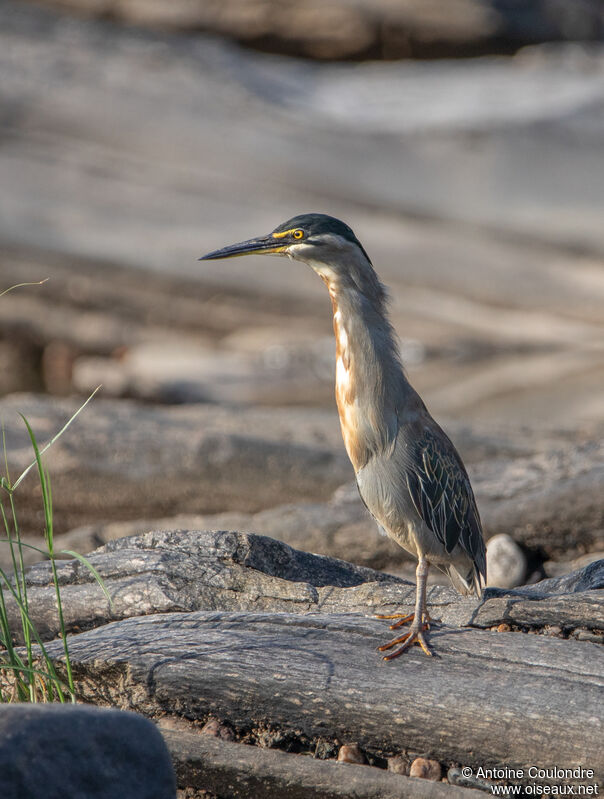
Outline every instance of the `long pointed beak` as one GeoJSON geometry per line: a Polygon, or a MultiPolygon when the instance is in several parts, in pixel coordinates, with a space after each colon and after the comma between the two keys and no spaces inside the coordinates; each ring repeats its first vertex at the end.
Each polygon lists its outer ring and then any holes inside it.
{"type": "Polygon", "coordinates": [[[265,254],[286,252],[287,248],[279,239],[275,239],[270,233],[269,235],[251,239],[246,241],[225,247],[211,252],[198,259],[199,260],[213,260],[255,254],[265,254]]]}

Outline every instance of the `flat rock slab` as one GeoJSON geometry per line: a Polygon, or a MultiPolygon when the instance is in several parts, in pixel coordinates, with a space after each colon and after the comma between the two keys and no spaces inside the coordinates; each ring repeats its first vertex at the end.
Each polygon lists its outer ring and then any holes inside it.
{"type": "MultiPolygon", "coordinates": [[[[299,551],[268,537],[235,532],[199,531],[161,531],[115,541],[90,556],[90,561],[102,577],[113,602],[111,608],[96,582],[77,559],[57,564],[67,630],[80,630],[101,625],[113,620],[156,613],[203,610],[284,612],[302,615],[309,612],[373,614],[413,610],[416,586],[399,578],[331,558],[299,551]]],[[[487,589],[484,600],[459,596],[453,589],[439,585],[429,589],[428,600],[433,616],[449,626],[490,627],[504,622],[519,628],[541,629],[554,624],[568,632],[577,628],[604,631],[604,577],[604,561],[599,561],[572,575],[511,591],[487,589]]],[[[59,631],[49,563],[35,565],[27,574],[30,613],[43,640],[53,638],[59,631]]],[[[18,629],[16,607],[8,602],[14,629],[18,629]]]]}
{"type": "MultiPolygon", "coordinates": [[[[252,738],[272,729],[289,738],[307,743],[324,737],[354,740],[367,751],[388,754],[406,749],[430,754],[441,761],[463,763],[476,767],[504,763],[511,767],[583,767],[594,769],[600,780],[604,774],[604,709],[600,700],[604,686],[604,662],[598,645],[543,637],[449,628],[434,629],[431,638],[437,656],[430,660],[416,647],[395,663],[384,663],[376,651],[388,632],[379,621],[346,614],[229,613],[204,611],[130,618],[69,638],[70,655],[80,696],[87,702],[137,708],[152,717],[175,713],[191,720],[217,716],[252,738]]],[[[61,662],[62,641],[48,644],[49,656],[61,662]]]]}
{"type": "MultiPolygon", "coordinates": [[[[331,558],[299,551],[268,537],[228,531],[158,531],[113,541],[88,557],[101,576],[112,599],[111,607],[89,571],[77,560],[57,562],[67,629],[84,629],[120,618],[181,610],[260,610],[305,613],[313,610],[378,611],[381,606],[413,601],[415,587],[399,578],[331,558]]],[[[30,612],[43,639],[53,638],[59,631],[58,620],[50,588],[52,576],[49,563],[39,563],[27,575],[30,612]]],[[[460,599],[450,588],[434,587],[430,594],[431,601],[447,606],[460,599]]],[[[17,609],[9,602],[9,612],[17,629],[17,609]]],[[[466,621],[474,607],[472,602],[463,617],[466,621]]]]}
{"type": "Polygon", "coordinates": [[[214,794],[232,799],[364,799],[468,799],[474,796],[465,789],[441,783],[415,779],[364,766],[327,761],[225,741],[218,741],[206,736],[188,732],[161,729],[172,756],[179,784],[210,791],[214,794]]]}
{"type": "Polygon", "coordinates": [[[0,795],[5,798],[50,799],[78,798],[95,799],[115,799],[120,796],[132,799],[176,799],[176,785],[169,754],[156,726],[140,715],[119,710],[75,705],[0,705],[0,795]]]}

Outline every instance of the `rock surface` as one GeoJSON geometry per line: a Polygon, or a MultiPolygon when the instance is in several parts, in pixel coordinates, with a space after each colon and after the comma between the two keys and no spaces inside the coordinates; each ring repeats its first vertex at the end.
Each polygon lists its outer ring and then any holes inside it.
{"type": "Polygon", "coordinates": [[[153,724],[139,715],[112,709],[65,705],[12,705],[0,705],[0,794],[4,797],[26,797],[30,799],[58,799],[62,797],[98,799],[115,799],[119,796],[131,799],[176,799],[176,787],[170,757],[162,738],[153,724]]]}

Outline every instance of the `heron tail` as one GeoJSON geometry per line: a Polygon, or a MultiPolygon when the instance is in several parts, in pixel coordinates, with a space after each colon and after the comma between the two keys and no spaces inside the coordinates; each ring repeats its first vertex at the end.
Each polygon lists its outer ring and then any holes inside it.
{"type": "Polygon", "coordinates": [[[483,586],[483,579],[473,563],[466,575],[461,574],[457,567],[451,564],[447,568],[447,572],[453,585],[458,592],[463,595],[469,595],[474,594],[480,598],[482,594],[483,586]]]}

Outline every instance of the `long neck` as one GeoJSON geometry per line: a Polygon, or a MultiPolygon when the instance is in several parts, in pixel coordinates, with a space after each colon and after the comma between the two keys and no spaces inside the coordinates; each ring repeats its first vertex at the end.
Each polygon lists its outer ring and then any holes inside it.
{"type": "Polygon", "coordinates": [[[387,316],[386,293],[371,265],[366,263],[361,273],[348,273],[344,279],[337,275],[323,276],[331,296],[334,315],[334,331],[336,339],[336,397],[345,445],[355,470],[361,469],[373,455],[388,451],[393,446],[397,432],[397,413],[399,408],[415,394],[405,378],[394,333],[387,316]]]}

